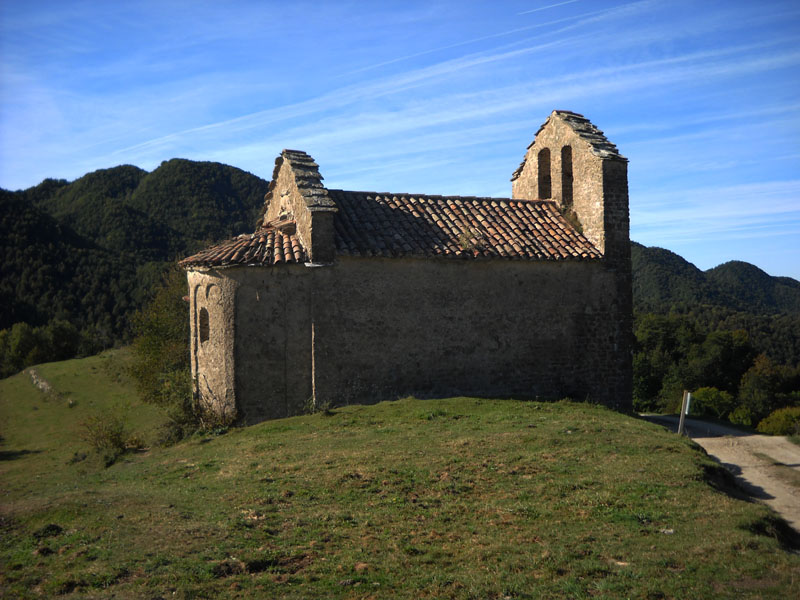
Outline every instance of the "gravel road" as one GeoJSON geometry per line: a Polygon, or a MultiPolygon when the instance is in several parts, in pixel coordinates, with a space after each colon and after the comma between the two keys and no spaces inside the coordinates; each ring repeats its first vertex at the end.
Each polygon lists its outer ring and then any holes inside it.
{"type": "MultiPolygon", "coordinates": [[[[800,533],[800,446],[794,444],[784,437],[750,434],[731,427],[687,418],[685,422],[685,431],[690,438],[702,447],[733,474],[742,488],[752,496],[770,506],[800,533]]],[[[641,417],[676,431],[679,417],[647,414],[641,417]]]]}

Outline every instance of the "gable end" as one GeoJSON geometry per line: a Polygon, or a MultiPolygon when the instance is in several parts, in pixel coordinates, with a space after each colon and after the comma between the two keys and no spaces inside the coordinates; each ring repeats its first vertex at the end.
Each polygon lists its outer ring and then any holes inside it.
{"type": "Polygon", "coordinates": [[[272,180],[265,198],[264,214],[261,220],[261,228],[275,223],[292,220],[296,223],[296,235],[312,263],[331,263],[334,257],[333,226],[333,215],[337,209],[322,182],[317,163],[305,152],[294,150],[283,150],[276,159],[272,180]]]}

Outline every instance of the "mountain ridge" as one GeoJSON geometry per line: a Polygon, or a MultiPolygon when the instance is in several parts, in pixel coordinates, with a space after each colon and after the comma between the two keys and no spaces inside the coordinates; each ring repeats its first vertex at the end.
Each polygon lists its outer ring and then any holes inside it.
{"type": "Polygon", "coordinates": [[[34,327],[45,325],[53,319],[65,319],[98,341],[98,347],[130,340],[130,316],[140,308],[160,282],[163,272],[180,259],[215,241],[253,230],[269,183],[243,170],[219,163],[172,159],[150,172],[128,164],[90,172],[73,181],[49,178],[26,190],[0,190],[0,245],[3,257],[0,290],[0,331],[11,327],[14,323],[25,322],[34,327]]]}
{"type": "Polygon", "coordinates": [[[704,271],[674,252],[660,247],[649,247],[632,241],[632,259],[634,302],[636,310],[643,312],[664,312],[676,307],[686,307],[691,305],[716,306],[758,314],[800,314],[800,282],[789,277],[770,275],[755,265],[739,260],[728,261],[704,271]]]}
{"type": "MultiPolygon", "coordinates": [[[[67,320],[103,345],[124,343],[130,340],[130,317],[153,294],[168,267],[175,268],[176,261],[220,240],[254,230],[270,182],[240,169],[220,163],[175,158],[163,162],[150,173],[130,164],[93,171],[71,182],[61,179],[47,179],[27,190],[0,190],[1,230],[3,256],[0,289],[0,331],[22,321],[36,328],[55,318],[67,320]]],[[[762,345],[769,344],[771,330],[762,323],[782,314],[781,330],[800,318],[800,282],[788,277],[774,277],[748,262],[730,261],[705,272],[670,250],[632,243],[634,307],[637,313],[704,312],[707,324],[762,330],[762,345]],[[761,325],[749,325],[757,316],[761,325]]],[[[778,356],[795,357],[800,342],[790,335],[778,356]]]]}

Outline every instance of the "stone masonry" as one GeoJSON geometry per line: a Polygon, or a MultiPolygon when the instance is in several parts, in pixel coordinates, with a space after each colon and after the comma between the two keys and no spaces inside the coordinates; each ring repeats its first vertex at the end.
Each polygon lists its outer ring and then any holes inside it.
{"type": "Polygon", "coordinates": [[[278,157],[260,225],[254,234],[238,236],[183,260],[190,288],[192,375],[197,396],[207,407],[246,424],[296,414],[309,407],[382,401],[413,394],[422,397],[469,395],[588,399],[627,411],[631,404],[632,305],[628,227],[627,162],[595,126],[576,112],[554,111],[543,125],[514,175],[512,199],[351,192],[324,188],[317,164],[304,152],[286,150],[278,157]]]}

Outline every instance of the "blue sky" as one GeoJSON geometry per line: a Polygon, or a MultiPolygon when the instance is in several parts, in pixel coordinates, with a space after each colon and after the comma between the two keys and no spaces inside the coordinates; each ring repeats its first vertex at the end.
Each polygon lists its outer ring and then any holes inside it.
{"type": "Polygon", "coordinates": [[[511,176],[541,122],[556,108],[581,112],[602,129],[628,159],[633,240],[674,250],[704,270],[731,259],[747,260],[774,274],[800,278],[800,5],[797,1],[563,0],[472,2],[182,2],[167,0],[132,2],[9,0],[0,4],[0,188],[23,189],[50,177],[73,179],[96,169],[132,163],[150,171],[171,157],[220,161],[269,179],[275,157],[284,147],[305,150],[316,159],[330,188],[509,197],[511,176]]]}

